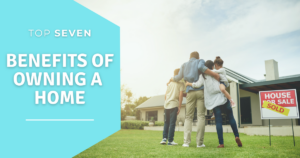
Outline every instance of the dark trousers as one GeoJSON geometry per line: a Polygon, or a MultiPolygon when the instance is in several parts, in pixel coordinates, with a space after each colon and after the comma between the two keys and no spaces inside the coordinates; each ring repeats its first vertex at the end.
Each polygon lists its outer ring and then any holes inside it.
{"type": "Polygon", "coordinates": [[[176,107],[177,108],[168,109],[164,109],[164,125],[163,138],[167,138],[168,140],[168,142],[172,142],[174,139],[175,127],[177,118],[177,114],[178,108],[176,107]]]}
{"type": "Polygon", "coordinates": [[[223,137],[222,119],[222,112],[227,114],[227,116],[235,137],[239,137],[239,135],[237,127],[236,122],[233,115],[232,108],[231,108],[229,100],[227,100],[227,101],[224,105],[218,106],[213,109],[215,115],[216,127],[217,132],[219,141],[219,144],[224,144],[223,137]]]}

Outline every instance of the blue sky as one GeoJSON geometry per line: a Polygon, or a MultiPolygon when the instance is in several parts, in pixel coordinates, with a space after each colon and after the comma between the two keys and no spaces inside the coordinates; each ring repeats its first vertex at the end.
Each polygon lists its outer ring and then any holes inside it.
{"type": "Polygon", "coordinates": [[[218,1],[214,0],[166,0],[162,1],[144,0],[91,0],[87,1],[81,0],[76,1],[92,10],[112,22],[120,26],[121,30],[121,82],[133,91],[135,97],[144,96],[152,96],[166,93],[166,83],[173,74],[173,70],[180,67],[185,62],[189,60],[189,54],[193,51],[198,51],[200,54],[200,58],[213,60],[217,56],[221,56],[224,61],[224,66],[255,79],[263,79],[265,73],[264,60],[275,59],[278,63],[280,76],[284,76],[296,74],[300,74],[299,64],[300,54],[300,1],[266,0],[265,1],[257,0],[247,1],[227,0],[218,1]]]}

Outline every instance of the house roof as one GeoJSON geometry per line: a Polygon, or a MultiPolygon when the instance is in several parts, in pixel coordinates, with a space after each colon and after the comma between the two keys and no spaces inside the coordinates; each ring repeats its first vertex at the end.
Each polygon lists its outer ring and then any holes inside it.
{"type": "Polygon", "coordinates": [[[224,67],[226,71],[226,75],[231,77],[237,80],[241,83],[253,83],[258,81],[256,80],[241,74],[228,68],[224,67]]]}
{"type": "MultiPolygon", "coordinates": [[[[296,75],[282,76],[278,78],[280,79],[288,79],[289,78],[300,77],[300,74],[296,74],[296,75]]],[[[257,82],[263,82],[267,80],[264,79],[260,79],[262,80],[257,80],[257,82]]]]}
{"type": "Polygon", "coordinates": [[[282,79],[267,81],[256,82],[254,83],[242,84],[240,85],[240,89],[246,90],[254,93],[258,93],[260,91],[274,90],[283,89],[300,89],[300,75],[292,75],[291,77],[287,77],[287,76],[280,78],[282,79]]]}
{"type": "Polygon", "coordinates": [[[229,76],[239,81],[240,85],[240,89],[241,89],[255,93],[257,93],[260,91],[272,90],[285,89],[300,89],[300,74],[285,76],[279,77],[279,79],[270,81],[266,81],[265,79],[261,80],[256,80],[252,78],[246,76],[227,68],[226,69],[225,67],[227,76],[229,76]]]}
{"type": "MultiPolygon", "coordinates": [[[[159,96],[154,96],[149,99],[137,107],[135,108],[139,109],[146,108],[159,107],[163,107],[164,105],[165,99],[165,95],[157,95],[159,96]]],[[[184,96],[182,103],[183,105],[186,104],[186,99],[184,96]]]]}
{"type": "Polygon", "coordinates": [[[295,74],[297,75],[292,75],[279,77],[279,79],[283,79],[292,78],[299,77],[300,79],[300,74],[295,74]]]}

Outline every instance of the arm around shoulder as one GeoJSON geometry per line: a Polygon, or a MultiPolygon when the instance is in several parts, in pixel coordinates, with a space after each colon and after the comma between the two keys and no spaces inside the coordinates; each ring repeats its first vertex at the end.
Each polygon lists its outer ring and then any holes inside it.
{"type": "Polygon", "coordinates": [[[204,79],[202,75],[200,75],[198,81],[193,83],[192,86],[194,88],[201,88],[199,87],[203,86],[204,82],[204,79]]]}
{"type": "Polygon", "coordinates": [[[205,61],[202,59],[201,58],[198,64],[198,70],[204,73],[208,68],[205,66],[205,61]]]}
{"type": "Polygon", "coordinates": [[[179,81],[183,78],[183,74],[184,64],[183,64],[180,69],[178,75],[176,75],[172,78],[174,82],[175,81],[178,82],[179,81]]]}
{"type": "Polygon", "coordinates": [[[218,81],[220,81],[220,77],[218,73],[211,71],[213,70],[207,69],[204,73],[209,75],[213,77],[218,81]]]}

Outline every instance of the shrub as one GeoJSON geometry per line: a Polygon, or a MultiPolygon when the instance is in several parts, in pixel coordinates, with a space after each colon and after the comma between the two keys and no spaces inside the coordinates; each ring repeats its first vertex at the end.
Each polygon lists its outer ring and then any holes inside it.
{"type": "Polygon", "coordinates": [[[164,122],[160,121],[155,121],[154,127],[155,126],[164,126],[164,122]]]}
{"type": "Polygon", "coordinates": [[[136,115],[136,120],[140,120],[141,119],[140,116],[141,113],[140,110],[136,110],[136,114],[135,117],[136,115]]]}
{"type": "Polygon", "coordinates": [[[149,122],[147,121],[140,121],[136,120],[133,120],[129,121],[121,121],[121,129],[142,129],[145,127],[143,126],[148,126],[149,124],[149,122]]]}
{"type": "Polygon", "coordinates": [[[126,116],[126,111],[122,109],[121,110],[121,120],[124,120],[126,116]]]}

